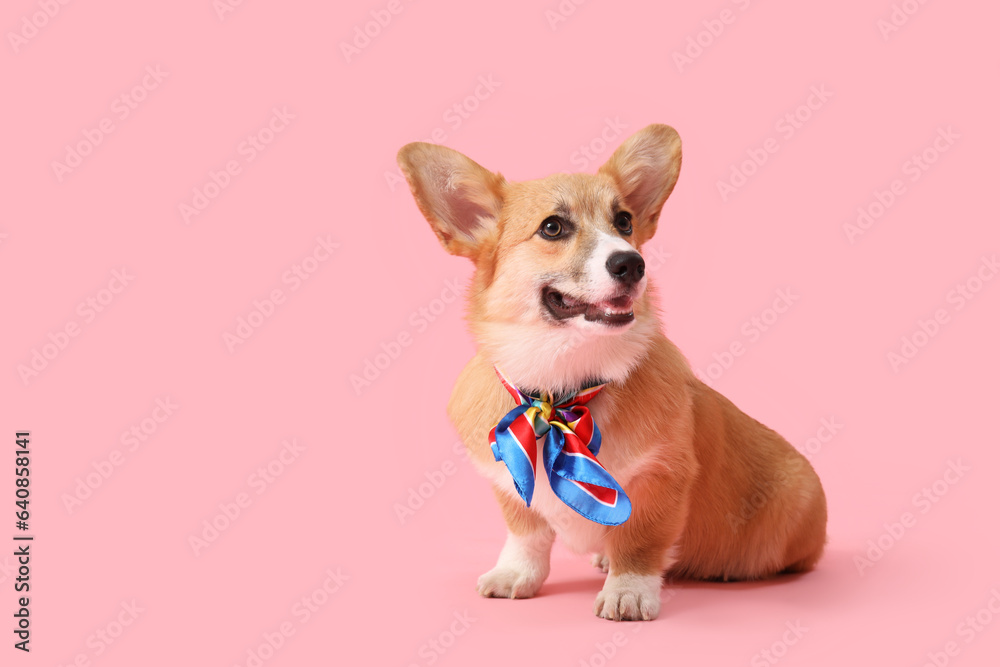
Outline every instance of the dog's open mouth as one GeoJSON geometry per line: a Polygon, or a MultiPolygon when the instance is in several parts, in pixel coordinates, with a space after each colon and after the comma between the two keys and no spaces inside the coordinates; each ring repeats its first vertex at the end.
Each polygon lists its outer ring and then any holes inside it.
{"type": "Polygon", "coordinates": [[[612,326],[620,326],[631,323],[634,319],[633,300],[631,296],[625,295],[596,303],[588,303],[568,296],[551,287],[547,286],[542,291],[542,302],[552,316],[557,320],[563,320],[582,314],[587,321],[598,322],[612,326]]]}

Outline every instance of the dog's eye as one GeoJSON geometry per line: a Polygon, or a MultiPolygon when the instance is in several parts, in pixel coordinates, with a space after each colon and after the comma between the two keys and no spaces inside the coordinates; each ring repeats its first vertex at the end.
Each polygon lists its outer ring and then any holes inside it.
{"type": "Polygon", "coordinates": [[[544,237],[552,239],[560,237],[564,231],[564,227],[561,219],[555,216],[551,216],[544,220],[540,228],[540,232],[544,237]]]}
{"type": "Polygon", "coordinates": [[[623,234],[628,235],[632,234],[632,218],[631,214],[625,211],[621,211],[615,215],[614,225],[617,230],[623,234]]]}

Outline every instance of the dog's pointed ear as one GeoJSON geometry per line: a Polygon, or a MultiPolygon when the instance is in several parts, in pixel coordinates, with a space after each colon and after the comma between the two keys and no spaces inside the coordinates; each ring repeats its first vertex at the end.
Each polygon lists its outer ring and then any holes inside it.
{"type": "Polygon", "coordinates": [[[417,142],[406,145],[399,151],[397,159],[419,208],[448,252],[475,260],[484,241],[493,238],[497,231],[497,223],[502,205],[502,188],[505,182],[502,175],[487,170],[457,151],[439,145],[417,142]]]}
{"type": "Polygon", "coordinates": [[[615,181],[633,215],[640,234],[640,243],[653,236],[661,209],[677,181],[681,164],[681,141],[677,132],[670,125],[654,124],[646,127],[629,137],[600,169],[599,173],[607,175],[615,181]]]}

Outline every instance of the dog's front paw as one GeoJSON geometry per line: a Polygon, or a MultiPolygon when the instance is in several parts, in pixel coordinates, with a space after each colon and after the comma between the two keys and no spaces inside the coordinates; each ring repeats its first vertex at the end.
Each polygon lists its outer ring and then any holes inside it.
{"type": "Polygon", "coordinates": [[[606,579],[603,589],[598,595],[593,609],[597,616],[610,620],[620,621],[653,620],[658,616],[660,608],[660,591],[663,579],[660,575],[612,574],[606,579]]]}
{"type": "Polygon", "coordinates": [[[545,579],[544,573],[505,566],[498,566],[479,577],[476,590],[484,597],[505,598],[515,599],[532,597],[537,593],[545,579]]]}

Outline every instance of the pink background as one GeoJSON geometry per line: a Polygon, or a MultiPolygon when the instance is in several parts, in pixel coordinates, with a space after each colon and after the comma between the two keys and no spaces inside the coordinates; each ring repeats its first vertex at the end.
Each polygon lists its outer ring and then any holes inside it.
{"type": "Polygon", "coordinates": [[[4,118],[0,271],[3,317],[0,437],[6,438],[0,540],[13,545],[13,432],[32,431],[32,652],[13,650],[13,547],[0,549],[2,664],[227,665],[264,665],[586,665],[701,664],[868,665],[993,664],[1000,649],[1000,541],[997,536],[997,333],[1000,280],[976,281],[1000,248],[996,204],[998,7],[989,3],[903,2],[913,14],[885,39],[877,24],[893,15],[893,2],[561,3],[567,20],[549,24],[560,3],[378,2],[365,3],[243,2],[220,17],[211,0],[159,3],[13,0],[2,9],[4,118]],[[723,394],[812,454],[830,504],[829,550],[816,573],[759,584],[683,584],[663,591],[664,612],[654,624],[622,625],[596,619],[590,610],[603,578],[583,559],[556,548],[552,576],[534,601],[483,600],[474,593],[475,578],[493,565],[505,533],[488,486],[456,451],[444,407],[454,379],[474,349],[448,284],[468,281],[471,266],[443,254],[404,186],[394,182],[396,150],[409,141],[435,138],[518,181],[559,171],[594,170],[628,134],[651,122],[671,123],[684,138],[684,168],[647,252],[670,256],[650,263],[670,336],[723,394]],[[843,228],[898,178],[905,190],[853,244],[843,228]],[[778,149],[724,202],[717,184],[766,143],[778,149]],[[277,289],[281,304],[231,352],[224,337],[277,289]],[[188,225],[179,209],[229,164],[237,172],[188,225]],[[889,359],[940,308],[945,320],[909,362],[894,368],[889,359]],[[59,180],[52,165],[103,124],[99,145],[59,180]],[[832,93],[791,135],[776,124],[808,101],[813,86],[832,93]],[[196,555],[189,540],[238,501],[241,513],[196,555]],[[392,20],[348,61],[340,47],[373,20],[370,12],[392,20]],[[765,317],[780,288],[799,298],[752,341],[753,317],[765,317]],[[401,521],[396,510],[430,478],[422,505],[401,521]],[[926,150],[935,161],[915,182],[905,163],[926,150]],[[271,482],[258,475],[292,438],[302,450],[272,465],[271,482]],[[746,350],[724,370],[709,365],[736,341],[746,350]],[[690,41],[708,45],[682,68],[674,58],[690,41]],[[368,387],[351,386],[369,362],[384,366],[368,387]],[[21,377],[36,351],[51,357],[37,374],[21,377]],[[939,129],[958,135],[942,154],[932,148],[939,129]],[[340,246],[312,261],[319,237],[340,246]],[[297,287],[289,271],[300,265],[314,271],[297,287]],[[268,144],[255,154],[243,141],[258,133],[268,144]],[[959,308],[957,285],[979,291],[959,308]],[[121,435],[145,427],[144,442],[121,435]],[[84,500],[66,507],[81,483],[84,500]],[[167,417],[157,399],[178,405],[167,417]]]}

